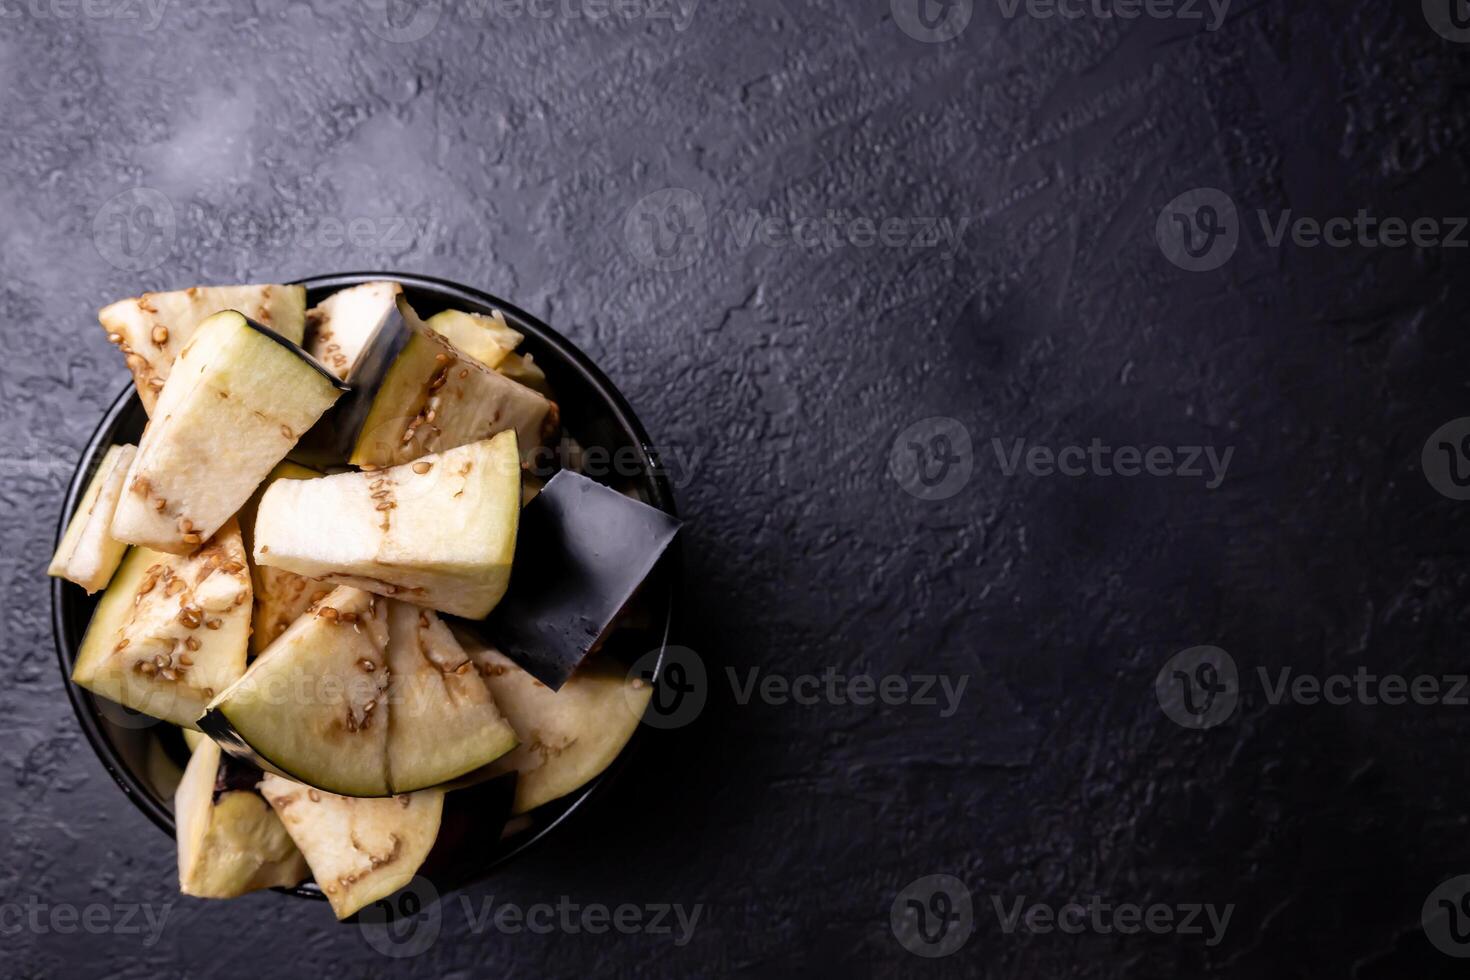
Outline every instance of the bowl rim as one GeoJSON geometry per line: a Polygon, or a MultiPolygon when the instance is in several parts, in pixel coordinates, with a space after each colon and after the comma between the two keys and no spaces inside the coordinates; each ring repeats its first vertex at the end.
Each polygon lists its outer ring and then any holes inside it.
{"type": "MultiPolygon", "coordinates": [[[[638,450],[643,483],[653,505],[676,517],[677,511],[671,481],[654,456],[650,437],[624,396],[586,354],[539,318],[490,293],[446,279],[421,274],[375,271],[322,274],[290,282],[310,290],[334,290],[373,281],[390,281],[446,299],[449,309],[455,299],[472,307],[488,307],[502,311],[512,326],[534,336],[539,344],[552,349],[597,394],[638,450]]],[[[68,644],[70,630],[63,614],[69,582],[53,577],[51,584],[51,615],[53,639],[67,697],[82,730],[102,766],[135,807],[171,838],[176,836],[174,813],[145,790],[98,719],[91,694],[72,682],[70,672],[81,637],[68,644]]],[[[525,853],[562,825],[620,771],[643,740],[641,723],[608,768],[573,793],[548,805],[560,808],[547,821],[530,827],[530,832],[479,870],[477,880],[525,853]]],[[[110,441],[120,417],[138,398],[131,379],[104,414],[82,452],[68,486],[55,535],[57,547],[86,487],[93,467],[110,441]]],[[[657,683],[675,630],[679,573],[682,563],[681,541],[675,540],[660,561],[669,577],[658,650],[650,681],[657,683]]],[[[325,897],[312,883],[272,890],[325,901],[325,897]]]]}

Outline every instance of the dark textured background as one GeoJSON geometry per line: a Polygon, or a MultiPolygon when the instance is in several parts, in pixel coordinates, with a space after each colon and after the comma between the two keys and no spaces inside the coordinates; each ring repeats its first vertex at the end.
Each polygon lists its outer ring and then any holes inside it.
{"type": "Polygon", "coordinates": [[[349,2],[168,5],[155,29],[115,5],[0,1],[0,206],[1,426],[0,903],[172,903],[161,941],[3,927],[4,973],[25,976],[309,975],[687,976],[817,974],[1042,977],[1406,977],[1450,970],[1420,929],[1420,906],[1438,882],[1470,871],[1470,715],[1463,706],[1273,706],[1251,680],[1232,719],[1209,732],[1179,728],[1161,712],[1152,681],[1167,657],[1200,643],[1224,647],[1242,668],[1442,674],[1465,670],[1465,507],[1433,490],[1418,463],[1428,434],[1469,411],[1466,250],[1269,247],[1252,220],[1225,268],[1190,274],[1166,261],[1153,237],[1160,209],[1192,187],[1220,187],[1248,214],[1451,216],[1468,212],[1470,48],[1432,32],[1418,2],[1239,3],[1216,33],[1195,22],[1011,19],[985,0],[958,39],[928,44],[902,31],[886,0],[681,4],[687,19],[445,12],[427,37],[390,44],[381,7],[349,2]],[[62,492],[83,444],[126,375],[93,318],[97,306],[143,289],[280,278],[386,267],[453,278],[513,299],[572,338],[623,388],[660,444],[700,457],[682,473],[691,632],[714,681],[709,706],[693,726],[653,736],[616,788],[549,845],[468,894],[474,902],[703,903],[694,940],[680,948],[664,935],[473,935],[455,898],[445,904],[440,939],[417,959],[387,960],[320,906],[268,893],[222,904],[176,898],[173,846],[123,799],[76,728],[52,652],[45,571],[62,492]],[[1208,949],[1200,936],[1005,935],[990,898],[1063,902],[1096,894],[1114,901],[1236,904],[1224,942],[1208,949]],[[1226,481],[1004,476],[990,440],[1086,445],[1094,436],[1112,444],[1236,447],[1226,481]],[[724,667],[791,675],[825,671],[970,675],[962,707],[737,704],[724,667]],[[959,247],[744,247],[727,220],[752,208],[764,215],[969,218],[959,247]],[[931,962],[907,953],[888,926],[894,896],[914,878],[954,873],[975,895],[975,933],[958,954],[931,962]],[[932,415],[957,418],[974,437],[973,477],[944,501],[916,500],[888,472],[898,432],[932,415]],[[710,222],[704,242],[657,269],[638,248],[639,200],[669,186],[696,194],[710,222]],[[112,265],[115,195],[138,186],[167,198],[175,216],[142,272],[112,265]],[[322,223],[357,218],[376,229],[339,244],[322,223]]]}

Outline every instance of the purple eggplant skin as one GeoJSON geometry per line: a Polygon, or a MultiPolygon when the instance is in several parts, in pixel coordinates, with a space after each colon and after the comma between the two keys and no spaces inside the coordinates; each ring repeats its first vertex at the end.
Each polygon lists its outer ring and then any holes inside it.
{"type": "Polygon", "coordinates": [[[681,526],[679,519],[574,472],[559,471],[522,511],[509,589],[489,618],[469,625],[546,686],[558,690],[606,634],[674,540],[681,526]]]}
{"type": "Polygon", "coordinates": [[[255,320],[241,313],[247,327],[265,336],[289,350],[313,368],[341,392],[352,392],[352,387],[345,383],[301,346],[255,320]]]}
{"type": "Polygon", "coordinates": [[[413,333],[400,309],[394,308],[377,331],[346,382],[341,384],[346,392],[301,439],[290,458],[321,469],[336,465],[350,456],[375,395],[390,366],[413,333]]]}

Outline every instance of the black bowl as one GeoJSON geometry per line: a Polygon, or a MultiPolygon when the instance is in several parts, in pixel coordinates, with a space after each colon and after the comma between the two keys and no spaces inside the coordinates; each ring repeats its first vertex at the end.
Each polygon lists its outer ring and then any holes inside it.
{"type": "MultiPolygon", "coordinates": [[[[558,400],[563,428],[584,447],[602,447],[612,459],[636,459],[636,466],[617,466],[616,472],[588,474],[671,514],[675,513],[672,487],[658,463],[648,436],[623,396],[586,356],[540,320],[487,293],[435,278],[394,273],[347,273],[305,279],[308,306],[315,305],[335,290],[380,279],[399,282],[415,311],[425,318],[446,308],[485,313],[500,309],[509,324],[526,336],[523,348],[545,372],[558,400]]],[[[59,662],[74,711],[99,760],[133,804],[170,837],[175,831],[171,792],[188,754],[177,729],[98,698],[68,680],[96,601],[76,585],[57,578],[52,587],[53,627],[59,662]]],[[[57,543],[108,446],[139,440],[147,417],[130,383],[109,409],[83,453],[68,490],[57,533],[57,543]]],[[[642,622],[633,644],[609,644],[609,649],[658,649],[655,680],[673,627],[679,555],[675,543],[640,594],[638,617],[642,622]]],[[[610,769],[576,792],[540,808],[507,832],[481,869],[486,874],[544,838],[622,767],[638,740],[636,735],[610,769]]],[[[313,883],[287,890],[296,895],[325,899],[313,883]]]]}

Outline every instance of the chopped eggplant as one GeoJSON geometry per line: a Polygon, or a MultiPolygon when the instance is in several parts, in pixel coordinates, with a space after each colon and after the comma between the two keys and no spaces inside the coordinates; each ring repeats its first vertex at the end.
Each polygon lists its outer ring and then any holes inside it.
{"type": "MultiPolygon", "coordinates": [[[[254,608],[250,646],[251,655],[257,656],[277,638],[314,603],[326,597],[334,587],[323,580],[306,577],[278,568],[261,566],[252,562],[251,568],[254,591],[254,608]]],[[[247,551],[251,550],[253,543],[253,528],[260,497],[275,480],[309,480],[322,476],[321,472],[290,462],[280,463],[241,512],[240,518],[247,551]]]]}
{"type": "Polygon", "coordinates": [[[144,409],[150,414],[177,357],[204,319],[222,310],[231,309],[261,323],[298,345],[302,340],[306,314],[304,287],[273,284],[218,287],[199,287],[170,292],[148,293],[113,303],[99,312],[99,320],[111,340],[124,352],[144,409]]]}
{"type": "Polygon", "coordinates": [[[205,898],[232,898],[258,889],[295,886],[308,877],[307,864],[274,811],[253,787],[262,775],[257,771],[241,772],[245,764],[222,756],[219,746],[206,738],[192,750],[190,760],[174,796],[180,889],[184,894],[205,898]]]}
{"type": "Polygon", "coordinates": [[[192,556],[183,557],[137,548],[131,549],[99,603],[84,638],[71,679],[80,686],[134,710],[192,728],[209,700],[244,672],[251,611],[251,584],[237,523],[233,519],[192,556]]]}
{"type": "Polygon", "coordinates": [[[340,920],[409,884],[431,851],[440,829],[445,799],[444,791],[430,790],[391,798],[367,799],[340,796],[312,788],[274,774],[266,774],[258,789],[278,815],[340,920]]]}
{"type": "Polygon", "coordinates": [[[543,370],[535,363],[531,354],[508,353],[496,366],[497,372],[514,381],[542,394],[549,399],[554,399],[554,395],[543,370]]]}
{"type": "Polygon", "coordinates": [[[544,396],[503,376],[459,350],[420,321],[404,299],[399,298],[399,311],[411,330],[409,338],[374,393],[372,404],[359,433],[351,459],[353,465],[382,467],[400,464],[487,438],[506,430],[515,430],[523,462],[559,428],[557,407],[544,396]]]}
{"type": "Polygon", "coordinates": [[[488,315],[448,310],[421,321],[396,282],[374,281],[338,290],[309,312],[300,286],[250,285],[144,294],[103,308],[98,318],[124,354],[149,420],[138,446],[113,446],[101,460],[48,568],[100,597],[73,669],[72,681],[97,695],[180,726],[190,754],[184,769],[174,741],[151,739],[143,763],[152,787],[174,796],[181,891],[219,899],[314,878],[342,920],[422,876],[454,888],[487,870],[527,812],[568,795],[603,773],[630,741],[653,692],[608,652],[588,660],[617,625],[615,644],[631,636],[643,604],[628,605],[678,533],[678,519],[578,475],[576,441],[546,470],[528,474],[538,450],[556,442],[561,420],[546,375],[519,347],[526,338],[497,310],[488,315]],[[470,620],[451,630],[439,612],[470,620]]]}
{"type": "Polygon", "coordinates": [[[447,309],[426,321],[426,325],[449,341],[454,347],[508,378],[536,391],[550,399],[553,395],[544,373],[529,354],[514,353],[525,337],[507,324],[503,314],[497,310],[490,316],[447,309]]]}
{"type": "Polygon", "coordinates": [[[224,311],[204,321],[180,355],[155,408],[156,416],[145,431],[113,519],[112,536],[130,543],[179,554],[189,553],[242,508],[257,487],[341,392],[340,383],[300,349],[235,311],[224,311]]]}
{"type": "Polygon", "coordinates": [[[554,691],[560,687],[602,638],[676,536],[681,523],[676,518],[571,471],[561,471],[523,510],[509,591],[482,626],[482,636],[554,691]]]}
{"type": "Polygon", "coordinates": [[[390,282],[369,282],[338,291],[307,313],[307,337],[303,347],[344,381],[349,381],[380,332],[397,312],[396,302],[402,291],[400,284],[390,282]]]}
{"type": "Polygon", "coordinates": [[[111,579],[127,550],[127,545],[111,537],[112,517],[123,489],[127,472],[138,447],[130,445],[116,445],[109,448],[73,516],[48,570],[49,575],[66,579],[79,585],[90,595],[104,588],[111,579]]]}
{"type": "Polygon", "coordinates": [[[503,315],[498,310],[491,316],[454,310],[446,310],[424,321],[426,326],[446,339],[457,349],[491,368],[497,368],[504,358],[516,350],[525,337],[507,325],[503,315]]]}
{"type": "Polygon", "coordinates": [[[309,481],[276,481],[262,497],[254,530],[254,556],[256,563],[371,591],[461,616],[484,617],[507,590],[520,510],[521,476],[514,433],[507,431],[491,439],[381,471],[339,474],[309,481]]]}
{"type": "Polygon", "coordinates": [[[343,586],[290,627],[235,684],[218,695],[200,725],[231,752],[314,787],[347,796],[385,796],[440,785],[480,769],[515,747],[515,733],[499,712],[487,687],[478,680],[472,663],[446,626],[431,612],[343,586]]]}
{"type": "Polygon", "coordinates": [[[475,667],[447,625],[433,613],[401,602],[389,602],[390,643],[388,649],[388,781],[394,792],[406,792],[420,787],[440,785],[474,771],[513,750],[518,742],[514,731],[501,714],[489,689],[478,679],[475,667]]]}
{"type": "Polygon", "coordinates": [[[630,677],[624,665],[596,658],[583,665],[558,691],[553,691],[495,649],[464,630],[455,631],[521,743],[491,766],[491,774],[518,772],[513,814],[524,813],[576,790],[604,771],[632,736],[651,697],[653,688],[640,677],[630,677]]]}
{"type": "Polygon", "coordinates": [[[200,728],[230,751],[268,771],[278,772],[322,789],[349,796],[382,796],[390,794],[387,770],[387,648],[389,636],[387,603],[371,594],[341,587],[287,629],[232,686],[221,690],[200,721],[200,728]]]}

